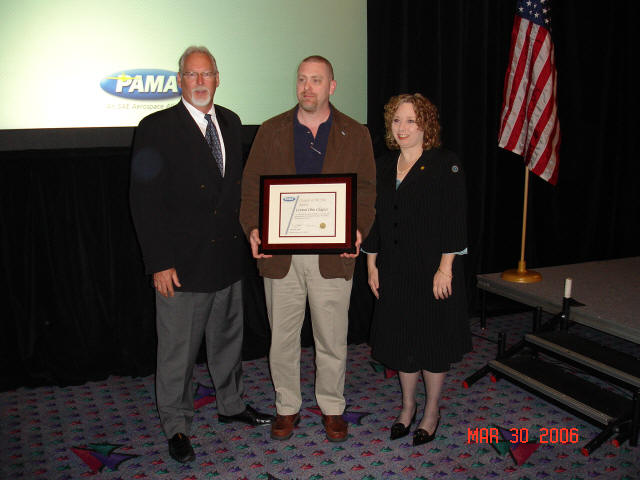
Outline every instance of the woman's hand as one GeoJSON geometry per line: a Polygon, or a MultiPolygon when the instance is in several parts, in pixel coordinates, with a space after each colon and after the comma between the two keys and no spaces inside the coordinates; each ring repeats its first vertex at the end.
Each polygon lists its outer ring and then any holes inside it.
{"type": "Polygon", "coordinates": [[[373,267],[368,269],[368,283],[375,297],[379,300],[379,275],[377,267],[373,267]]]}
{"type": "Polygon", "coordinates": [[[377,265],[376,266],[377,253],[368,253],[367,256],[368,283],[375,297],[379,300],[379,275],[377,265]]]}
{"type": "Polygon", "coordinates": [[[449,297],[452,293],[452,288],[451,284],[452,278],[452,274],[444,271],[439,268],[436,272],[433,279],[433,294],[436,299],[445,299],[449,297]]]}

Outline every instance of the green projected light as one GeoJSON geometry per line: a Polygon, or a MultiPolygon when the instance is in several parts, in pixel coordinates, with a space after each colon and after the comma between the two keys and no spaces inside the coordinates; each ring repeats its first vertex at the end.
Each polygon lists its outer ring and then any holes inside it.
{"type": "Polygon", "coordinates": [[[19,2],[1,2],[0,57],[0,130],[94,127],[132,127],[151,112],[174,105],[177,101],[175,81],[170,78],[178,68],[177,59],[188,45],[205,45],[212,51],[218,63],[221,83],[214,101],[237,112],[245,124],[257,124],[295,105],[295,72],[300,59],[313,54],[323,55],[333,63],[337,84],[332,100],[339,109],[361,122],[366,122],[366,0],[190,0],[113,0],[102,3],[72,0],[23,0],[19,2]]]}

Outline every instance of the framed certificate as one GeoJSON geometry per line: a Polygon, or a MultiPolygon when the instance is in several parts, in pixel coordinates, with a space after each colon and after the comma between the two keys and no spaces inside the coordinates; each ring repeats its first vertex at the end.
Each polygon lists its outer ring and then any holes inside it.
{"type": "Polygon", "coordinates": [[[260,253],[275,254],[355,253],[356,229],[356,174],[321,174],[309,175],[260,176],[260,196],[259,227],[261,238],[260,253]]]}

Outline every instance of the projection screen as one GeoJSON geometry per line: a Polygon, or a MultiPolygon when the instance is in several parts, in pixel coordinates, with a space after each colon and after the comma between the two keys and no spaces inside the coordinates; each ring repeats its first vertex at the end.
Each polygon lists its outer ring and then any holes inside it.
{"type": "Polygon", "coordinates": [[[237,111],[245,125],[258,125],[268,118],[293,106],[296,102],[294,86],[296,65],[305,56],[319,53],[332,61],[338,85],[332,100],[339,109],[363,123],[366,119],[366,0],[183,0],[112,0],[108,2],[92,2],[72,0],[24,0],[0,3],[1,30],[0,73],[0,149],[47,148],[64,145],[43,143],[42,137],[77,138],[85,131],[99,132],[95,147],[110,142],[104,132],[131,131],[145,115],[177,103],[180,93],[175,82],[178,57],[188,45],[204,45],[210,48],[218,63],[221,84],[216,93],[215,102],[237,111]]]}

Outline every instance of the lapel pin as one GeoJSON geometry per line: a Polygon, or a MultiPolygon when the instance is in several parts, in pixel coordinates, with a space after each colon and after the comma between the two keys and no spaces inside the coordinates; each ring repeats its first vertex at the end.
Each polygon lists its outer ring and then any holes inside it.
{"type": "Polygon", "coordinates": [[[451,170],[453,173],[457,173],[459,171],[459,167],[457,165],[453,165],[451,168],[451,170]]]}
{"type": "Polygon", "coordinates": [[[422,166],[421,165],[420,170],[424,170],[424,168],[426,167],[422,166]]]}

